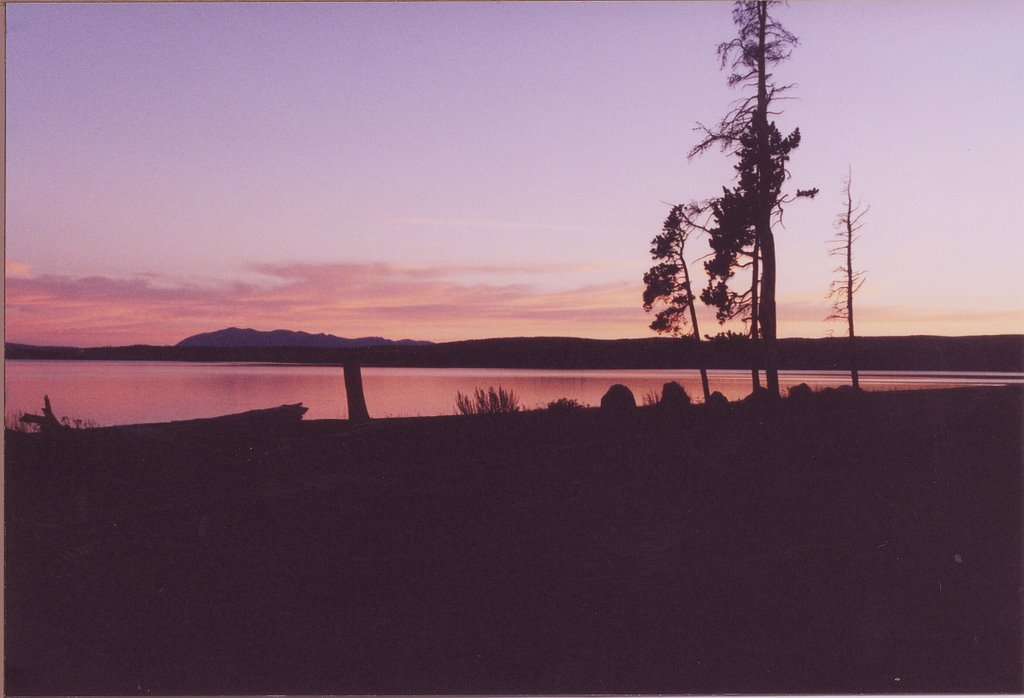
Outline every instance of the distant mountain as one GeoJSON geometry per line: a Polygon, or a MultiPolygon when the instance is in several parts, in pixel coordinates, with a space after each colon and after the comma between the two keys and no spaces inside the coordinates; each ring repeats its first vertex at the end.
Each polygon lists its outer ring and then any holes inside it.
{"type": "Polygon", "coordinates": [[[178,343],[177,347],[206,347],[229,348],[254,347],[260,348],[271,347],[344,348],[383,346],[428,346],[433,342],[404,339],[395,341],[380,337],[345,338],[323,333],[313,334],[301,331],[280,330],[264,331],[231,327],[226,329],[191,336],[178,343]]]}

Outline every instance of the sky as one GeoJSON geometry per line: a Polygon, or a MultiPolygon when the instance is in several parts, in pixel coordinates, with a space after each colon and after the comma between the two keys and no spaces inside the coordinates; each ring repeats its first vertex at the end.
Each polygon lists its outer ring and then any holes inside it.
{"type": "MultiPolygon", "coordinates": [[[[192,334],[232,326],[441,341],[508,336],[647,337],[652,316],[642,310],[643,273],[654,263],[648,250],[672,204],[713,196],[733,183],[732,161],[715,150],[688,161],[697,122],[714,124],[741,93],[727,87],[714,47],[735,35],[728,2],[448,3],[9,4],[6,11],[6,178],[5,334],[7,342],[83,346],[174,343],[192,334]]],[[[789,189],[818,187],[818,198],[791,203],[777,229],[779,335],[811,337],[844,334],[825,297],[839,260],[827,256],[848,167],[856,199],[871,207],[853,253],[867,280],[855,299],[858,335],[1024,333],[1024,141],[1019,134],[1024,105],[1024,6],[1016,0],[809,0],[777,8],[774,15],[801,39],[791,58],[775,69],[776,82],[797,84],[776,121],[783,132],[799,126],[803,141],[791,158],[789,189]]],[[[701,333],[719,332],[711,311],[701,309],[701,333]]],[[[697,272],[708,243],[698,237],[690,255],[697,272]]]]}

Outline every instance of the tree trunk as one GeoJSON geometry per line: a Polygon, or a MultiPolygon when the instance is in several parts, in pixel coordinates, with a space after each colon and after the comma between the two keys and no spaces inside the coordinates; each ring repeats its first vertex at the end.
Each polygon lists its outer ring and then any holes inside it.
{"type": "Polygon", "coordinates": [[[764,268],[762,279],[761,319],[766,377],[766,386],[769,393],[775,397],[779,397],[779,387],[777,361],[777,338],[775,288],[775,254],[773,237],[769,228],[762,245],[764,268]]]}
{"type": "Polygon", "coordinates": [[[852,385],[854,389],[859,389],[859,380],[856,341],[854,327],[854,275],[852,261],[852,246],[854,234],[853,225],[853,218],[851,182],[848,177],[847,184],[848,210],[846,219],[847,231],[846,265],[847,277],[847,313],[852,385]]]}
{"type": "Polygon", "coordinates": [[[752,384],[752,391],[756,393],[761,388],[758,357],[760,328],[759,315],[760,252],[760,248],[756,235],[755,236],[752,257],[751,313],[751,322],[750,335],[753,351],[751,372],[752,384]]]}
{"type": "MultiPolygon", "coordinates": [[[[689,306],[693,336],[698,346],[701,342],[695,305],[695,299],[691,289],[690,280],[686,263],[681,251],[679,257],[685,286],[689,299],[689,306]]],[[[702,387],[705,404],[709,402],[710,398],[710,392],[707,371],[704,365],[703,356],[698,356],[700,364],[699,370],[701,375],[702,387]]]]}
{"type": "Polygon", "coordinates": [[[369,417],[365,401],[361,377],[361,370],[359,364],[347,362],[344,366],[344,380],[346,392],[348,411],[348,418],[351,423],[365,423],[369,421],[369,417]]]}
{"type": "Polygon", "coordinates": [[[776,340],[777,336],[775,295],[776,291],[776,265],[774,239],[771,229],[771,217],[774,204],[769,187],[772,167],[769,138],[767,81],[765,57],[766,45],[766,27],[768,16],[767,3],[758,4],[758,85],[757,104],[752,123],[757,146],[757,210],[755,222],[755,233],[761,249],[763,265],[762,274],[760,320],[762,330],[767,389],[772,396],[779,397],[776,340]]]}

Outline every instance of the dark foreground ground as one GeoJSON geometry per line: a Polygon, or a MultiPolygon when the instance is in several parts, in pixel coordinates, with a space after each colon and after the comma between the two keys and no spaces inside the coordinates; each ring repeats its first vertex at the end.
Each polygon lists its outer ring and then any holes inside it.
{"type": "Polygon", "coordinates": [[[770,415],[744,405],[715,416],[702,409],[675,416],[649,409],[613,419],[596,411],[378,421],[357,429],[340,422],[308,422],[281,434],[195,425],[86,430],[49,443],[38,435],[8,434],[6,469],[6,603],[7,693],[18,694],[416,693],[1017,692],[1022,691],[1022,391],[1018,388],[813,397],[808,402],[785,401],[770,415]]]}

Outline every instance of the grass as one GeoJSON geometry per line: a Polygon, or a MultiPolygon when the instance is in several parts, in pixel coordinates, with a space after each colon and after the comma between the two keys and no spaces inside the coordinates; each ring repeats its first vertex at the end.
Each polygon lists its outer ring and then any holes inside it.
{"type": "Polygon", "coordinates": [[[22,422],[21,419],[26,413],[22,410],[8,410],[5,414],[4,426],[6,430],[28,433],[36,430],[36,426],[22,422]]]}
{"type": "Polygon", "coordinates": [[[661,396],[657,393],[653,391],[648,391],[643,395],[642,400],[642,405],[645,407],[652,407],[658,405],[661,401],[661,396]]]}
{"type": "Polygon", "coordinates": [[[457,413],[464,415],[511,413],[521,411],[519,399],[511,389],[489,387],[486,392],[481,388],[476,388],[473,396],[467,396],[458,391],[456,399],[456,407],[457,413]]]}

